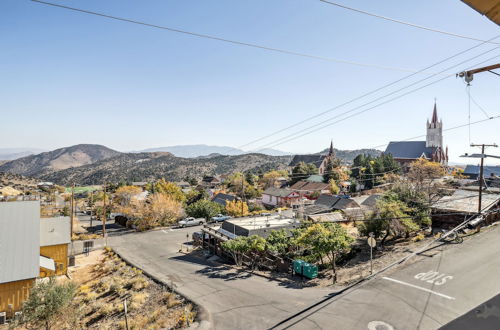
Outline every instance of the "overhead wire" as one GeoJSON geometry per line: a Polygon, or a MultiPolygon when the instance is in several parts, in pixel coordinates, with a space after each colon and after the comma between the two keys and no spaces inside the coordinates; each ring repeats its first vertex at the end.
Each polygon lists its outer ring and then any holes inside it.
{"type": "MultiPolygon", "coordinates": [[[[476,41],[486,41],[481,39],[469,36],[459,34],[437,29],[411,23],[397,19],[392,18],[372,13],[337,3],[332,1],[324,0],[318,0],[324,3],[358,13],[385,20],[404,25],[428,31],[442,34],[459,38],[471,40],[476,41]]],[[[486,42],[490,43],[500,45],[499,43],[488,41],[486,42]]]]}
{"type": "Polygon", "coordinates": [[[273,52],[313,59],[357,66],[374,68],[384,70],[388,70],[404,72],[415,72],[415,70],[404,68],[399,68],[374,64],[347,60],[315,55],[301,52],[293,51],[281,48],[272,47],[268,46],[225,38],[207,34],[194,32],[166,26],[115,16],[93,11],[68,6],[40,0],[30,0],[33,2],[46,5],[83,13],[119,21],[140,25],[182,34],[200,38],[203,38],[228,43],[235,45],[250,47],[273,52]]]}
{"type": "Polygon", "coordinates": [[[474,46],[470,47],[451,56],[445,58],[437,62],[423,68],[414,73],[408,75],[403,77],[356,97],[336,106],[314,115],[308,117],[293,124],[273,132],[257,139],[251,141],[242,145],[238,146],[238,148],[242,148],[256,143],[269,138],[283,132],[331,112],[371,95],[382,90],[392,86],[400,82],[410,78],[416,75],[424,72],[432,68],[468,52],[485,44],[486,42],[494,40],[500,37],[500,35],[498,35],[486,41],[484,41],[474,46]]]}
{"type": "MultiPolygon", "coordinates": [[[[427,84],[411,90],[407,92],[363,110],[331,123],[325,124],[325,123],[344,115],[359,109],[364,106],[378,100],[382,99],[415,85],[436,75],[435,73],[432,76],[425,78],[374,100],[330,118],[321,122],[300,130],[274,141],[257,149],[272,148],[277,146],[297,139],[338,123],[358,115],[374,109],[403,97],[444,80],[454,75],[454,73],[427,84]]],[[[443,72],[469,61],[477,57],[477,56],[461,62],[442,71],[443,72]]],[[[500,55],[497,55],[493,57],[474,65],[475,66],[499,57],[500,55]]],[[[490,50],[479,55],[480,56],[497,49],[500,45],[490,50]]]]}

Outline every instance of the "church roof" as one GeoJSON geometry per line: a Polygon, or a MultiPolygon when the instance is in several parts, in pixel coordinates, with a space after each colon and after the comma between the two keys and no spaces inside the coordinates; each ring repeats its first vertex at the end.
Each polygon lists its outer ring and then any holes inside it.
{"type": "Polygon", "coordinates": [[[432,155],[435,148],[431,147],[426,147],[426,141],[391,141],[384,152],[387,154],[392,154],[393,158],[416,159],[421,158],[423,154],[428,159],[432,158],[432,155]]]}
{"type": "Polygon", "coordinates": [[[303,162],[307,164],[311,163],[319,167],[323,161],[326,156],[325,155],[315,154],[310,154],[308,155],[295,155],[289,165],[290,166],[292,167],[297,165],[298,163],[303,162]]]}

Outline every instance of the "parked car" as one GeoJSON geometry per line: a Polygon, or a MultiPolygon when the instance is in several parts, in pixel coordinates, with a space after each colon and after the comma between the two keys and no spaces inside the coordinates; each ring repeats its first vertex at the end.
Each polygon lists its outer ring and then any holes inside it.
{"type": "Polygon", "coordinates": [[[220,214],[217,215],[211,218],[212,221],[217,222],[222,222],[231,218],[231,217],[226,215],[220,214]]]}
{"type": "Polygon", "coordinates": [[[178,224],[181,228],[187,227],[199,225],[203,225],[205,223],[205,219],[201,218],[199,218],[189,217],[179,221],[178,224]]]}

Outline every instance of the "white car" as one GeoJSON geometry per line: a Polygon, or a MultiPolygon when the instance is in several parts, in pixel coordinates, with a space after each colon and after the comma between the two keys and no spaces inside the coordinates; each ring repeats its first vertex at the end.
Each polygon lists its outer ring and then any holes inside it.
{"type": "Polygon", "coordinates": [[[189,217],[179,221],[178,224],[181,228],[193,226],[202,225],[205,223],[205,219],[201,218],[197,218],[189,217]]]}

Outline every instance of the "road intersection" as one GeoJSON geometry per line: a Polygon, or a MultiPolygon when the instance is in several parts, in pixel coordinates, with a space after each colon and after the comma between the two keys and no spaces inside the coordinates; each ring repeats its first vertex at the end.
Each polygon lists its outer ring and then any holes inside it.
{"type": "Polygon", "coordinates": [[[436,329],[452,321],[500,293],[500,282],[497,277],[500,272],[500,227],[491,228],[465,240],[463,244],[450,244],[439,246],[431,254],[423,253],[416,262],[398,266],[341,294],[331,288],[305,288],[267,279],[223,265],[212,264],[202,256],[178,253],[179,247],[196,228],[192,228],[127,234],[110,238],[110,244],[119,254],[142,269],[175,287],[177,291],[201,305],[206,311],[214,329],[378,329],[436,329]],[[309,307],[323,300],[323,302],[314,307],[309,307]]]}

